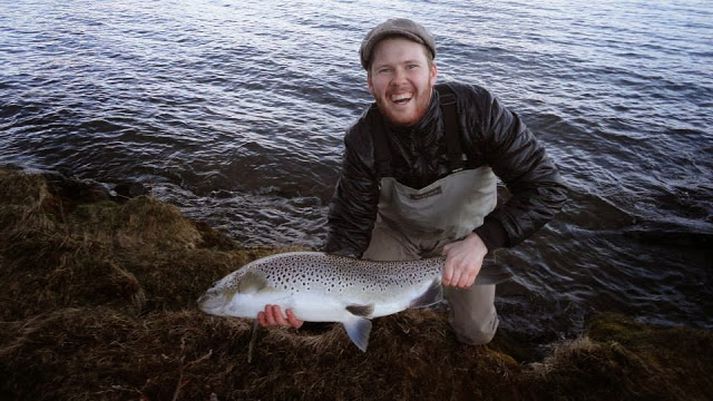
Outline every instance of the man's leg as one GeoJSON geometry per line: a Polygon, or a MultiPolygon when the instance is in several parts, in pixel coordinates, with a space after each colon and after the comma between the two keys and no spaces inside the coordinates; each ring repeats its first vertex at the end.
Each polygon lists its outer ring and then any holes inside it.
{"type": "Polygon", "coordinates": [[[449,322],[460,342],[475,345],[486,344],[490,342],[495,335],[499,322],[494,303],[495,291],[495,284],[487,285],[474,285],[466,289],[455,288],[449,287],[445,289],[445,295],[449,304],[449,322]]]}
{"type": "Polygon", "coordinates": [[[369,246],[362,256],[363,259],[378,261],[388,261],[411,260],[419,259],[418,254],[414,248],[403,235],[382,223],[377,222],[372,232],[371,240],[369,246]]]}

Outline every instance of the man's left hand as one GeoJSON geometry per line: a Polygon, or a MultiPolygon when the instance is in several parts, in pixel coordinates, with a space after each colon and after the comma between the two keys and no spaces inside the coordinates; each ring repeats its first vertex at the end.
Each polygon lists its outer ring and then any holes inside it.
{"type": "Polygon", "coordinates": [[[443,249],[443,254],[446,258],[443,274],[442,282],[444,286],[451,286],[461,288],[468,288],[473,284],[482,266],[483,260],[488,251],[486,246],[477,234],[472,233],[462,240],[445,245],[443,249]]]}

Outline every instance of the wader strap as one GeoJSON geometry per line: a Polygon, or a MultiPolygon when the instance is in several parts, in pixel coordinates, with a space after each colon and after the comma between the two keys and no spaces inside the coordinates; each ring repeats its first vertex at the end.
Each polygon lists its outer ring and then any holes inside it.
{"type": "Polygon", "coordinates": [[[447,155],[451,172],[461,170],[465,167],[465,163],[463,159],[463,153],[460,136],[460,127],[458,121],[456,98],[452,90],[446,85],[440,85],[436,87],[439,93],[441,110],[444,120],[444,133],[447,144],[447,155]]]}
{"type": "Polygon", "coordinates": [[[377,118],[379,126],[378,132],[372,132],[372,139],[374,143],[375,169],[379,178],[388,177],[393,175],[391,169],[391,157],[390,146],[386,134],[386,127],[382,118],[377,118]]]}

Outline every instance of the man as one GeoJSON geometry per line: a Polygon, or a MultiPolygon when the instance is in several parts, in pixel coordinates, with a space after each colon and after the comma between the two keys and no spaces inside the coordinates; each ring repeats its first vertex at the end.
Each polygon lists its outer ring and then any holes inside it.
{"type": "MultiPolygon", "coordinates": [[[[346,133],[342,172],[330,208],[326,252],[374,260],[409,260],[441,254],[446,256],[442,280],[449,306],[449,321],[459,341],[470,344],[485,344],[491,340],[499,324],[494,304],[495,286],[505,275],[502,268],[491,263],[481,270],[485,256],[500,248],[521,242],[553,218],[566,199],[566,190],[555,166],[518,116],[508,110],[486,90],[480,87],[453,83],[436,85],[438,71],[434,61],[436,49],[433,37],[423,26],[406,19],[391,19],[373,28],[362,42],[360,52],[362,66],[367,72],[367,84],[375,102],[346,133]],[[497,208],[496,175],[507,185],[512,197],[497,208]]],[[[285,316],[278,306],[269,305],[257,316],[262,326],[285,325],[298,327],[302,324],[289,310],[285,316]]]]}

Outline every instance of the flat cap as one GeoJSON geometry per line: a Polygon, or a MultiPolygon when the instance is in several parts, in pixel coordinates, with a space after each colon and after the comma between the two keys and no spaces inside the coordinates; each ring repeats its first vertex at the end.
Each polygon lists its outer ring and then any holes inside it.
{"type": "Polygon", "coordinates": [[[401,36],[426,46],[434,58],[436,54],[436,48],[434,39],[430,32],[423,26],[411,20],[402,18],[390,19],[378,25],[371,30],[362,41],[360,49],[360,58],[363,69],[368,70],[370,65],[373,51],[379,41],[390,36],[401,36]]]}

